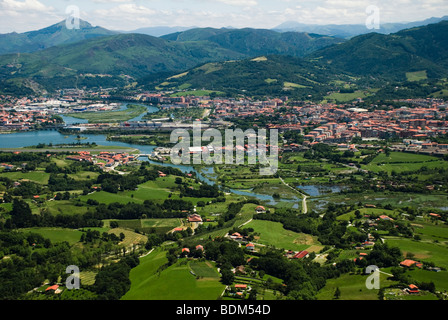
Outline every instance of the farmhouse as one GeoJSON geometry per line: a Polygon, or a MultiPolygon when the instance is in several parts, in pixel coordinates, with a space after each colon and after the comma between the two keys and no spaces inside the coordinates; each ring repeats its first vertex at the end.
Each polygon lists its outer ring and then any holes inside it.
{"type": "Polygon", "coordinates": [[[57,294],[63,291],[60,288],[59,290],[59,285],[55,284],[57,285],[50,286],[44,290],[46,291],[44,292],[47,292],[51,290],[53,290],[55,294],[57,294]]]}
{"type": "Polygon", "coordinates": [[[255,248],[254,244],[250,243],[249,242],[246,246],[246,250],[253,251],[254,251],[255,248]]]}
{"type": "Polygon", "coordinates": [[[200,215],[196,214],[191,214],[193,215],[188,216],[188,222],[190,222],[195,228],[202,224],[202,219],[200,215]]]}
{"type": "Polygon", "coordinates": [[[266,209],[262,206],[258,206],[258,208],[257,206],[255,210],[256,212],[257,213],[266,213],[266,209]]]}
{"type": "Polygon", "coordinates": [[[309,253],[308,251],[304,250],[302,251],[301,251],[297,253],[293,256],[293,259],[301,259],[306,257],[309,253]]]}
{"type": "Polygon", "coordinates": [[[419,293],[419,289],[416,285],[412,284],[410,284],[405,290],[407,293],[412,294],[417,294],[419,293]]]}
{"type": "Polygon", "coordinates": [[[239,233],[236,232],[234,233],[231,235],[230,234],[230,238],[237,241],[241,241],[243,240],[243,236],[239,233]]]}
{"type": "Polygon", "coordinates": [[[415,265],[416,267],[421,268],[423,264],[419,262],[409,259],[407,259],[405,260],[401,262],[400,261],[400,266],[405,267],[411,267],[415,265]]]}
{"type": "Polygon", "coordinates": [[[247,288],[247,284],[235,284],[235,288],[238,289],[246,290],[247,288]]]}

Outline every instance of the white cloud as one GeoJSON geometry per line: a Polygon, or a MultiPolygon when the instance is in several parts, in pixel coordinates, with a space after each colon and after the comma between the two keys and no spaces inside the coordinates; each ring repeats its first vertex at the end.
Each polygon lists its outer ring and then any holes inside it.
{"type": "Polygon", "coordinates": [[[255,0],[217,0],[215,1],[220,2],[228,5],[237,6],[254,6],[258,5],[258,2],[255,0]]]}
{"type": "Polygon", "coordinates": [[[448,13],[448,0],[442,0],[261,0],[64,0],[0,0],[0,33],[15,31],[20,32],[41,28],[65,19],[65,8],[71,4],[77,5],[82,13],[81,18],[93,24],[116,30],[131,30],[144,27],[157,26],[174,26],[225,27],[230,26],[237,27],[272,28],[286,21],[294,21],[313,24],[364,24],[367,17],[366,8],[370,5],[375,5],[379,7],[382,22],[414,21],[421,20],[434,16],[439,17],[448,13]]]}
{"type": "Polygon", "coordinates": [[[3,11],[4,10],[16,12],[22,12],[26,11],[33,12],[39,11],[37,12],[43,12],[48,11],[54,9],[50,6],[46,6],[37,0],[27,0],[23,1],[7,0],[4,0],[0,1],[0,7],[3,11]]]}

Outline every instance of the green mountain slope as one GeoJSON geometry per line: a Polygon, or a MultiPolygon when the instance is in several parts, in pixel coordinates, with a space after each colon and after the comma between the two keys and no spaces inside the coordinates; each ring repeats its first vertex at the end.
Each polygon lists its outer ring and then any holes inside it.
{"type": "MultiPolygon", "coordinates": [[[[241,54],[222,48],[215,44],[198,42],[171,42],[158,38],[140,34],[122,34],[118,35],[88,40],[72,44],[57,46],[33,53],[21,54],[13,54],[0,56],[0,79],[27,78],[33,80],[49,89],[56,89],[64,87],[73,87],[79,84],[79,77],[86,74],[105,75],[116,77],[122,76],[136,78],[153,73],[188,69],[199,64],[214,61],[244,58],[241,54]]],[[[107,79],[103,75],[100,82],[107,79]]]]}
{"type": "Polygon", "coordinates": [[[185,88],[192,89],[205,89],[224,92],[229,95],[247,93],[253,95],[287,95],[306,99],[309,95],[322,97],[332,87],[327,84],[333,80],[342,80],[349,79],[344,75],[339,73],[330,66],[324,67],[317,63],[312,63],[296,57],[272,55],[236,61],[231,61],[205,64],[178,75],[158,78],[154,76],[144,78],[139,82],[148,89],[153,89],[161,86],[166,89],[172,89],[177,90],[185,88]]]}
{"type": "Polygon", "coordinates": [[[17,53],[26,53],[33,52],[51,47],[56,45],[72,43],[84,40],[89,39],[117,34],[117,32],[112,31],[99,27],[94,27],[86,21],[80,20],[79,29],[67,29],[65,20],[56,24],[43,29],[22,33],[16,33],[0,34],[0,54],[17,53]]]}
{"type": "Polygon", "coordinates": [[[260,55],[288,55],[302,57],[316,50],[335,44],[344,42],[345,40],[338,38],[305,33],[291,32],[280,33],[272,30],[247,28],[241,29],[225,29],[203,28],[197,28],[161,37],[167,40],[181,42],[196,41],[200,40],[215,43],[224,48],[241,53],[249,57],[254,57],[260,55]]]}
{"type": "Polygon", "coordinates": [[[428,77],[432,78],[445,77],[448,73],[448,20],[436,24],[404,30],[394,34],[388,35],[373,33],[356,37],[347,42],[320,50],[311,54],[311,58],[319,60],[338,69],[355,75],[368,76],[398,80],[406,80],[406,73],[410,72],[425,71],[428,77]]]}

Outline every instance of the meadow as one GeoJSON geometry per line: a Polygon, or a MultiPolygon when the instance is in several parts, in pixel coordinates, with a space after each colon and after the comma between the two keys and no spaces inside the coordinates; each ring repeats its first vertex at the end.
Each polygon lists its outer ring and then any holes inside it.
{"type": "Polygon", "coordinates": [[[419,241],[411,239],[386,236],[384,238],[385,242],[392,246],[399,247],[405,257],[409,253],[413,254],[413,260],[433,262],[437,266],[441,267],[448,268],[448,262],[446,258],[448,255],[448,246],[438,243],[423,240],[419,241]]]}
{"type": "MultiPolygon", "coordinates": [[[[319,291],[317,295],[317,300],[333,300],[336,289],[338,287],[341,293],[340,300],[378,300],[378,289],[368,289],[366,286],[367,275],[349,274],[344,274],[335,279],[328,279],[324,288],[319,291]]],[[[380,273],[380,287],[387,287],[396,283],[396,282],[389,280],[387,275],[380,273]]]]}
{"type": "Polygon", "coordinates": [[[369,171],[376,172],[385,171],[389,173],[393,171],[398,173],[406,171],[416,171],[424,166],[428,168],[448,168],[448,163],[437,157],[427,155],[411,153],[397,152],[391,152],[389,156],[384,153],[378,155],[367,165],[363,165],[362,168],[369,171]]]}
{"type": "Polygon", "coordinates": [[[137,117],[147,111],[147,109],[145,106],[133,105],[128,105],[126,110],[119,111],[89,112],[77,113],[67,114],[67,116],[88,120],[89,123],[114,123],[126,121],[137,117]]]}
{"type": "Polygon", "coordinates": [[[207,270],[208,265],[200,263],[194,263],[192,269],[186,259],[181,259],[176,263],[163,270],[159,269],[167,262],[166,253],[167,252],[158,247],[149,255],[140,259],[140,265],[130,271],[131,289],[122,297],[122,300],[214,300],[218,298],[224,290],[225,286],[219,281],[220,277],[210,276],[215,274],[207,270]],[[193,269],[203,275],[209,275],[206,277],[197,279],[194,275],[189,272],[193,269]]]}
{"type": "Polygon", "coordinates": [[[259,233],[259,239],[257,239],[256,243],[267,245],[271,245],[277,248],[281,249],[297,251],[308,250],[313,246],[313,251],[318,251],[323,248],[317,240],[316,237],[301,233],[297,233],[289,230],[284,229],[282,224],[278,222],[259,220],[252,220],[251,222],[245,225],[245,227],[254,229],[254,232],[259,233]]]}
{"type": "Polygon", "coordinates": [[[46,238],[50,239],[53,243],[58,242],[62,242],[67,241],[71,245],[72,245],[80,241],[81,236],[83,232],[78,230],[72,229],[61,228],[49,227],[35,227],[29,228],[20,229],[21,232],[29,233],[36,233],[41,235],[46,238]]]}

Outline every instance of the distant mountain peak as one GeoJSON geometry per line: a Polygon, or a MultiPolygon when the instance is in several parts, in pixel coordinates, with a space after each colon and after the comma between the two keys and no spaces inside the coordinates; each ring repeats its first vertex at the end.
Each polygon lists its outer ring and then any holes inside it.
{"type": "Polygon", "coordinates": [[[0,34],[0,54],[15,53],[28,53],[37,51],[61,44],[66,44],[89,39],[117,34],[117,32],[108,30],[101,27],[95,27],[85,20],[79,19],[79,28],[75,28],[73,29],[67,28],[67,20],[63,20],[57,23],[42,29],[21,33],[0,34]]]}

